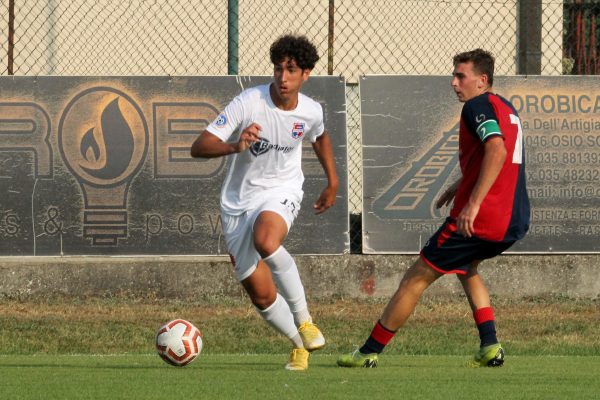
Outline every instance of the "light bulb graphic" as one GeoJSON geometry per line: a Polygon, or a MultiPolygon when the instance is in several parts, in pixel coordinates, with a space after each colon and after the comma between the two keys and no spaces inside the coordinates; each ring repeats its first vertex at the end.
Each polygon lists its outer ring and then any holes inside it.
{"type": "Polygon", "coordinates": [[[109,87],[94,87],[84,90],[71,99],[64,110],[59,123],[58,132],[59,149],[64,162],[80,185],[84,199],[83,226],[83,237],[91,239],[93,245],[101,245],[116,246],[120,238],[127,238],[127,200],[130,184],[139,171],[147,154],[149,139],[148,127],[140,107],[125,92],[109,87]]]}

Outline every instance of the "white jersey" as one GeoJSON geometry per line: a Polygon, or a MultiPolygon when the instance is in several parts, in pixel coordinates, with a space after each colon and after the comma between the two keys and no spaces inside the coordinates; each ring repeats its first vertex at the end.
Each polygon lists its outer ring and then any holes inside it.
{"type": "Polygon", "coordinates": [[[238,215],[248,210],[256,208],[273,194],[286,193],[297,197],[296,201],[300,203],[303,195],[302,186],[304,179],[301,167],[302,141],[307,136],[313,144],[324,131],[322,106],[304,94],[299,94],[297,107],[290,111],[281,110],[274,105],[269,92],[270,85],[266,84],[245,90],[233,100],[217,118],[207,127],[208,131],[224,141],[238,141],[240,133],[253,122],[261,125],[260,141],[255,143],[246,151],[234,155],[221,191],[221,209],[227,213],[238,215]]]}

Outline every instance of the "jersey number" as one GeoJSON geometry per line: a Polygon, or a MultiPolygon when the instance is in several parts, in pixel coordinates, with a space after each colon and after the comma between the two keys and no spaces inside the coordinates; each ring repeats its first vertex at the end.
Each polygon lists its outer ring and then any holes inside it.
{"type": "Polygon", "coordinates": [[[522,164],[523,152],[523,130],[520,121],[519,117],[513,114],[510,114],[511,123],[517,125],[517,136],[515,144],[512,159],[513,164],[522,164]]]}

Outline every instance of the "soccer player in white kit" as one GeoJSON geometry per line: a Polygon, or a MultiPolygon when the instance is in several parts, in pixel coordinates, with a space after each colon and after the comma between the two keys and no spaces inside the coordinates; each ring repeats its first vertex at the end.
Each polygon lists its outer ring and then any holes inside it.
{"type": "Polygon", "coordinates": [[[221,191],[221,213],[225,237],[236,275],[259,313],[270,325],[290,339],[293,347],[286,370],[307,370],[309,353],[326,345],[323,335],[313,322],[308,309],[304,289],[294,260],[282,244],[298,213],[303,196],[302,185],[304,178],[301,168],[302,140],[309,139],[329,182],[313,206],[318,215],[335,204],[338,182],[331,142],[323,123],[323,112],[320,104],[299,92],[319,57],[315,46],[304,36],[286,35],[277,39],[270,47],[270,57],[274,67],[274,78],[272,83],[247,89],[237,96],[194,142],[191,149],[191,156],[209,158],[232,154],[233,159],[221,191]]]}

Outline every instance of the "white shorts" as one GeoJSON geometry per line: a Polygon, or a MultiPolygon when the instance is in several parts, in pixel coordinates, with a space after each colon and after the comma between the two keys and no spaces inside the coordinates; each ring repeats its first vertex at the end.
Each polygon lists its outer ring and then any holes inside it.
{"type": "Polygon", "coordinates": [[[286,194],[272,196],[257,208],[245,212],[239,215],[234,215],[228,214],[222,211],[221,216],[226,244],[234,267],[234,271],[237,278],[240,282],[247,278],[254,272],[261,257],[254,245],[253,226],[260,213],[266,211],[271,211],[280,215],[286,222],[289,231],[300,209],[300,201],[294,196],[286,194]]]}

